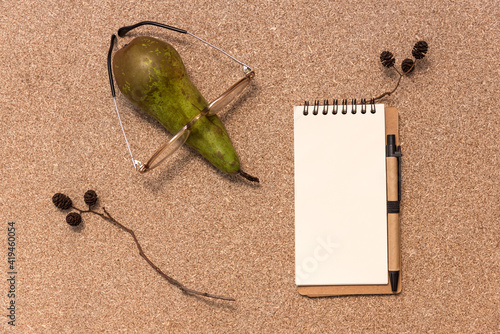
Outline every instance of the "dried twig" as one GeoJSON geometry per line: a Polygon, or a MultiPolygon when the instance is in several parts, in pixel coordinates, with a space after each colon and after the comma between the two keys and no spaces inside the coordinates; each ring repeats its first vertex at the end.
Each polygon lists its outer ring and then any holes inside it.
{"type": "Polygon", "coordinates": [[[79,212],[79,214],[74,212],[68,214],[66,219],[68,223],[73,226],[79,225],[81,221],[81,214],[88,213],[94,214],[113,224],[131,235],[139,251],[140,256],[160,275],[171,284],[175,286],[185,293],[187,294],[228,301],[236,301],[233,298],[221,296],[195,290],[188,288],[181,283],[165,273],[156,265],[148,257],[143,250],[133,230],[125,226],[112,217],[108,211],[103,207],[103,213],[93,210],[92,207],[97,201],[97,196],[94,192],[89,195],[89,190],[85,195],[85,201],[89,206],[89,210],[82,210],[74,206],[72,202],[68,196],[59,193],[55,194],[52,200],[55,206],[62,210],[74,209],[79,212]]]}

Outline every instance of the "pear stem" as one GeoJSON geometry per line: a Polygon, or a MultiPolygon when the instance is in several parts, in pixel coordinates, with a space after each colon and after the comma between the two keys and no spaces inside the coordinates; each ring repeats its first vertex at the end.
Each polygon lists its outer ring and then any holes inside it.
{"type": "Polygon", "coordinates": [[[252,176],[248,174],[241,170],[240,171],[239,169],[238,174],[250,181],[253,182],[260,183],[259,178],[252,176]]]}

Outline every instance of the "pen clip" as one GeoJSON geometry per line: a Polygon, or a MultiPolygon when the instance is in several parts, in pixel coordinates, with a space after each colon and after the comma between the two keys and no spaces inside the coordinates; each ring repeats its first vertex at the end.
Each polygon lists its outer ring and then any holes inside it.
{"type": "Polygon", "coordinates": [[[401,146],[397,146],[396,151],[396,156],[398,160],[398,201],[401,202],[401,159],[402,155],[401,150],[401,146]]]}
{"type": "Polygon", "coordinates": [[[398,161],[398,202],[402,201],[401,200],[401,159],[402,155],[401,150],[401,146],[397,146],[396,143],[396,139],[394,134],[389,134],[391,135],[387,135],[386,156],[389,157],[396,157],[398,161]]]}

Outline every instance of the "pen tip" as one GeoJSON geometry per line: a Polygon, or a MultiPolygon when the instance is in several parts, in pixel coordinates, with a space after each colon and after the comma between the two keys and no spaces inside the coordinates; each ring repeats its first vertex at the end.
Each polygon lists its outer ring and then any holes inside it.
{"type": "Polygon", "coordinates": [[[397,292],[398,288],[399,278],[399,271],[389,271],[390,281],[392,292],[397,292]]]}

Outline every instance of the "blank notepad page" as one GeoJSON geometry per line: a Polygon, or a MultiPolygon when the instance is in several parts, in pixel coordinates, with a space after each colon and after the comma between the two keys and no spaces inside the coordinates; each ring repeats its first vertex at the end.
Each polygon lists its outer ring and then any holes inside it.
{"type": "Polygon", "coordinates": [[[295,201],[295,221],[296,285],[351,285],[388,284],[388,275],[387,212],[385,150],[385,128],[384,105],[376,104],[376,113],[371,113],[369,104],[365,114],[360,112],[362,106],[357,106],[357,112],[353,115],[349,104],[346,114],[332,114],[331,108],[327,115],[322,114],[323,107],[319,107],[319,112],[315,116],[309,106],[308,116],[303,114],[304,106],[294,107],[295,201]]]}

